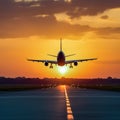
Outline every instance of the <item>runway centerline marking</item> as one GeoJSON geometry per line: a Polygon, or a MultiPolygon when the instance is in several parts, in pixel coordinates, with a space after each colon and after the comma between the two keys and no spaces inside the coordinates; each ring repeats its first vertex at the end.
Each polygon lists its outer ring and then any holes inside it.
{"type": "Polygon", "coordinates": [[[72,111],[69,99],[66,88],[66,86],[64,86],[65,97],[66,103],[67,116],[67,120],[74,120],[73,112],[72,111]]]}

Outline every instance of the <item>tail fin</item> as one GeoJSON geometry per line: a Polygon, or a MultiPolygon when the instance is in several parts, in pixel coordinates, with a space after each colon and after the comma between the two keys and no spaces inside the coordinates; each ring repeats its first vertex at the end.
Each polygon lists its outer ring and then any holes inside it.
{"type": "Polygon", "coordinates": [[[62,38],[60,38],[60,51],[62,51],[62,38]]]}

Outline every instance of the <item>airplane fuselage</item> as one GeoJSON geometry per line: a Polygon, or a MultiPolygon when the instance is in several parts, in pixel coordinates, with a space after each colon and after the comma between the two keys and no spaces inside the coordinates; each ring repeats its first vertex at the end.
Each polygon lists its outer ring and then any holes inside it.
{"type": "Polygon", "coordinates": [[[60,51],[57,56],[57,62],[59,66],[64,66],[65,64],[65,55],[63,51],[60,51]]]}

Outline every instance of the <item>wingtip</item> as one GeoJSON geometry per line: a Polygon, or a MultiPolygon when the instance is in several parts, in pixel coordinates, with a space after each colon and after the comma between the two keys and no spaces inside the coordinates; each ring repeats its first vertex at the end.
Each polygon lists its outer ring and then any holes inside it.
{"type": "Polygon", "coordinates": [[[29,61],[31,60],[27,58],[26,60],[29,61]]]}

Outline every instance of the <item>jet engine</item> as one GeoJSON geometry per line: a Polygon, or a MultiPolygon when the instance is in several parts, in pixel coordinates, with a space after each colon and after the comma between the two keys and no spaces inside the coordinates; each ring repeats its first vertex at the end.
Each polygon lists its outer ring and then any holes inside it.
{"type": "Polygon", "coordinates": [[[48,66],[49,65],[48,62],[44,62],[46,63],[43,65],[48,66]]]}
{"type": "Polygon", "coordinates": [[[74,64],[74,66],[77,66],[78,64],[79,63],[75,61],[74,64]]]}

